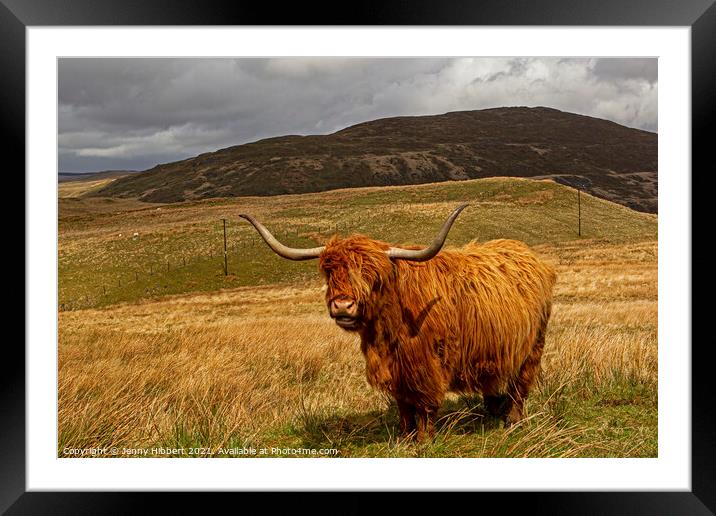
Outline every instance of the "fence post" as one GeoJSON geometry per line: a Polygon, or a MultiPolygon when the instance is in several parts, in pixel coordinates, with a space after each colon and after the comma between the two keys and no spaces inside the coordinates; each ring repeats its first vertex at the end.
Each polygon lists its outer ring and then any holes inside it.
{"type": "Polygon", "coordinates": [[[582,237],[581,236],[581,191],[578,187],[577,192],[578,190],[578,236],[582,237]]]}
{"type": "Polygon", "coordinates": [[[227,253],[227,248],[226,227],[226,219],[222,219],[223,223],[223,227],[224,247],[224,275],[227,276],[228,274],[227,253]]]}

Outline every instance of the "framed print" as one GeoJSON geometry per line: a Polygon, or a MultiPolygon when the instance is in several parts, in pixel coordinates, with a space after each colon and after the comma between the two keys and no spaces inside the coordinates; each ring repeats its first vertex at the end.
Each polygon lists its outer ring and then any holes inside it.
{"type": "Polygon", "coordinates": [[[708,514],[714,508],[706,347],[693,337],[692,189],[703,181],[706,120],[712,110],[714,8],[711,3],[582,5],[579,10],[552,2],[525,8],[380,4],[358,7],[350,19],[237,5],[169,10],[159,2],[138,7],[70,2],[61,13],[48,2],[8,2],[0,7],[3,28],[4,110],[11,149],[27,149],[16,168],[26,170],[26,346],[3,392],[6,410],[3,507],[13,514],[90,506],[95,512],[132,510],[138,491],[470,491],[509,501],[568,514],[587,504],[592,511],[708,514]]]}

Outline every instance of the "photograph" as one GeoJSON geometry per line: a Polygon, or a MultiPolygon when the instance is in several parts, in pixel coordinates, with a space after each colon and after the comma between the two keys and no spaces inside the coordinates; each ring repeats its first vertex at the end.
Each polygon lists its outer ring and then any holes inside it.
{"type": "Polygon", "coordinates": [[[57,459],[306,458],[659,458],[658,236],[659,232],[659,59],[655,57],[514,56],[375,57],[331,56],[241,57],[57,57],[57,332],[57,459]]]}
{"type": "Polygon", "coordinates": [[[137,514],[159,499],[164,507],[199,508],[234,497],[295,511],[299,506],[361,514],[391,493],[406,493],[408,512],[459,497],[512,512],[547,514],[715,515],[709,340],[698,337],[706,278],[694,251],[706,219],[694,212],[712,174],[715,0],[566,2],[361,2],[344,11],[304,4],[275,5],[240,2],[73,0],[0,0],[2,107],[6,164],[8,200],[24,196],[24,346],[6,345],[4,381],[1,514],[137,514]]]}

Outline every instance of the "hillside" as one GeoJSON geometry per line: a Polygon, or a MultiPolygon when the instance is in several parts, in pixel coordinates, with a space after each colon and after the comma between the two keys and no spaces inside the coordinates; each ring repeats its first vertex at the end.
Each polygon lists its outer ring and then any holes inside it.
{"type": "Polygon", "coordinates": [[[126,175],[138,173],[140,171],[134,170],[105,170],[106,171],[76,173],[64,172],[58,173],[58,182],[61,183],[72,182],[95,181],[102,179],[114,178],[121,177],[126,175]]]}
{"type": "Polygon", "coordinates": [[[177,162],[159,165],[141,173],[120,178],[88,195],[138,199],[142,201],[163,203],[219,197],[260,196],[314,192],[353,187],[418,184],[501,176],[547,178],[566,184],[584,184],[587,192],[641,211],[657,212],[657,134],[625,127],[613,122],[542,107],[535,108],[517,107],[446,113],[442,115],[387,118],[358,124],[329,135],[276,137],[219,150],[177,162]]]}
{"type": "MultiPolygon", "coordinates": [[[[577,240],[577,195],[573,189],[548,181],[506,178],[496,178],[409,186],[360,188],[296,195],[216,199],[161,205],[97,198],[61,199],[58,242],[59,302],[66,309],[105,305],[171,294],[270,284],[288,284],[318,280],[315,262],[293,262],[276,257],[239,213],[250,213],[259,218],[280,239],[290,246],[313,247],[335,233],[343,235],[358,232],[396,244],[426,244],[453,208],[463,202],[469,203],[448,236],[447,245],[461,245],[473,239],[516,238],[533,245],[563,245],[577,240]],[[223,275],[223,245],[222,218],[227,218],[228,276],[223,275]]],[[[657,238],[657,218],[583,193],[582,198],[582,241],[614,243],[650,241],[657,238]]]]}

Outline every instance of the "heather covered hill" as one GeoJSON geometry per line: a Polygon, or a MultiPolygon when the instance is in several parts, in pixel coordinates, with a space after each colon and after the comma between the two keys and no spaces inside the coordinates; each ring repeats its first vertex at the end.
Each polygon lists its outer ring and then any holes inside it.
{"type": "Polygon", "coordinates": [[[141,173],[120,178],[87,195],[132,198],[148,202],[172,202],[216,197],[270,195],[316,192],[341,188],[417,184],[501,176],[547,178],[566,184],[582,184],[587,192],[641,211],[657,212],[657,134],[630,128],[609,121],[547,108],[514,107],[448,113],[441,115],[386,118],[358,124],[329,135],[275,137],[207,153],[181,161],[159,165],[141,173]]]}

